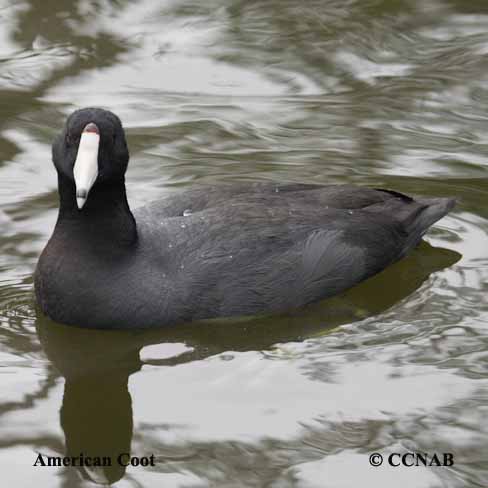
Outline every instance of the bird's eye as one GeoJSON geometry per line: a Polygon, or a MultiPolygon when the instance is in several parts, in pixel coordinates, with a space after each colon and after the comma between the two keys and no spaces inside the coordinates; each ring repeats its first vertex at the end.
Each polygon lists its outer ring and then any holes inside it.
{"type": "Polygon", "coordinates": [[[76,144],[78,139],[76,137],[69,133],[67,133],[66,136],[66,141],[67,145],[72,145],[76,144]]]}

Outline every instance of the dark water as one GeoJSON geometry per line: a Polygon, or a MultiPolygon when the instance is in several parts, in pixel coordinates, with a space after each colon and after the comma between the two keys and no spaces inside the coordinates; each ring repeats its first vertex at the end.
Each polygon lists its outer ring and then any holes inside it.
{"type": "Polygon", "coordinates": [[[488,2],[477,0],[421,0],[220,1],[5,1],[0,2],[0,457],[2,486],[77,487],[108,480],[120,487],[416,487],[488,487],[488,205],[488,2]],[[50,161],[50,143],[71,110],[88,105],[104,106],[118,113],[126,127],[133,160],[128,173],[128,195],[133,208],[196,182],[259,180],[354,183],[459,199],[457,209],[433,228],[422,245],[410,257],[344,295],[291,315],[243,321],[220,321],[140,334],[87,331],[53,324],[35,312],[31,274],[56,219],[56,177],[50,161]],[[155,466],[82,470],[54,467],[31,467],[38,455],[113,455],[130,450],[134,456],[155,455],[155,466]],[[367,458],[374,450],[384,454],[409,451],[454,453],[453,467],[370,468],[367,458]]]}

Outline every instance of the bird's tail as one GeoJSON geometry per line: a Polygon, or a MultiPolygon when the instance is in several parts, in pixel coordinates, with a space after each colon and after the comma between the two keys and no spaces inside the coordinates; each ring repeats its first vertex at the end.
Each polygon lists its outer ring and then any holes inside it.
{"type": "Polygon", "coordinates": [[[407,221],[404,222],[405,227],[409,235],[408,241],[410,241],[408,247],[413,247],[418,244],[424,234],[425,234],[429,227],[446,215],[455,205],[457,201],[453,198],[429,198],[420,197],[415,198],[415,202],[419,204],[418,209],[408,217],[407,221]]]}
{"type": "Polygon", "coordinates": [[[405,245],[403,254],[405,254],[418,244],[430,226],[446,215],[455,205],[457,201],[453,198],[428,198],[420,196],[409,196],[395,191],[377,188],[376,190],[392,195],[395,198],[387,200],[389,207],[389,211],[394,213],[408,235],[405,245]]]}

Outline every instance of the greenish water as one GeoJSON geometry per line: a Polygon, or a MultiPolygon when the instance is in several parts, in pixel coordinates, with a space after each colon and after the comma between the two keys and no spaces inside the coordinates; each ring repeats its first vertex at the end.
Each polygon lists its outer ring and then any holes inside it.
{"type": "Polygon", "coordinates": [[[0,455],[2,486],[86,487],[109,480],[119,487],[414,487],[488,487],[488,204],[488,3],[477,0],[383,1],[379,0],[263,1],[211,0],[207,2],[98,0],[77,2],[0,0],[0,455]],[[56,177],[49,158],[51,141],[71,111],[90,104],[115,110],[126,126],[132,159],[128,174],[128,195],[133,208],[197,183],[246,180],[364,184],[429,195],[458,197],[458,207],[430,231],[423,244],[409,257],[345,294],[290,315],[237,321],[226,320],[142,333],[96,332],[52,324],[35,311],[31,274],[54,225],[57,209],[56,177]],[[74,468],[32,466],[39,453],[48,456],[112,456],[129,451],[135,456],[155,455],[155,466],[82,470],[74,468]],[[453,452],[453,467],[369,467],[371,452],[453,452]]]}

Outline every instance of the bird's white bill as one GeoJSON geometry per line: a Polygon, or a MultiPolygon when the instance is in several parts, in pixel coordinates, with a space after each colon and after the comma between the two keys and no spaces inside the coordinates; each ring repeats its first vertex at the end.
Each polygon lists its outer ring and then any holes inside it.
{"type": "Polygon", "coordinates": [[[76,188],[76,197],[78,209],[81,209],[85,203],[89,192],[96,180],[98,175],[98,151],[100,138],[99,134],[92,132],[83,132],[81,136],[77,155],[73,171],[76,188]]]}

